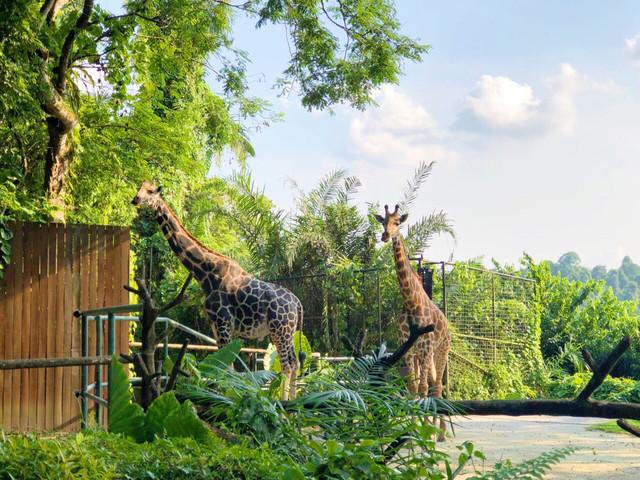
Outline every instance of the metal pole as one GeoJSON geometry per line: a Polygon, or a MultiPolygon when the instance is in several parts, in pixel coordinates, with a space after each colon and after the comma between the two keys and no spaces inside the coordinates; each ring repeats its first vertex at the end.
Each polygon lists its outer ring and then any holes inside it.
{"type": "Polygon", "coordinates": [[[378,319],[379,341],[379,345],[382,345],[382,331],[381,308],[381,292],[380,277],[379,270],[376,270],[377,290],[377,301],[378,319]]]}
{"type": "MultiPolygon", "coordinates": [[[[81,429],[87,429],[88,411],[88,401],[86,396],[87,392],[88,374],[88,366],[85,365],[81,367],[81,429]]],[[[81,333],[82,337],[81,342],[81,354],[83,358],[88,356],[89,343],[88,340],[88,319],[85,314],[81,316],[81,333]]]]}
{"type": "Polygon", "coordinates": [[[445,316],[446,317],[448,313],[447,310],[447,303],[446,288],[445,267],[445,262],[441,262],[442,285],[443,305],[443,312],[445,316]]]}
{"type": "MultiPolygon", "coordinates": [[[[115,326],[116,322],[114,313],[110,312],[108,314],[108,330],[107,347],[107,351],[108,355],[112,356],[115,352],[115,348],[116,330],[115,326]]],[[[107,407],[107,413],[109,416],[110,408],[110,403],[112,388],[112,367],[110,362],[108,368],[107,377],[107,391],[108,399],[109,403],[107,407]]]]}
{"type": "MultiPolygon", "coordinates": [[[[95,316],[96,334],[96,356],[102,356],[103,347],[103,322],[100,316],[95,316]]],[[[95,380],[96,388],[95,392],[97,397],[102,397],[102,365],[95,365],[95,380]]],[[[101,425],[101,403],[96,401],[95,408],[95,413],[96,425],[101,425]]]]}
{"type": "Polygon", "coordinates": [[[496,321],[495,298],[495,277],[496,276],[492,275],[491,287],[492,301],[492,327],[493,333],[492,331],[493,343],[493,363],[495,364],[497,361],[497,342],[495,341],[497,336],[496,325],[496,321]]]}

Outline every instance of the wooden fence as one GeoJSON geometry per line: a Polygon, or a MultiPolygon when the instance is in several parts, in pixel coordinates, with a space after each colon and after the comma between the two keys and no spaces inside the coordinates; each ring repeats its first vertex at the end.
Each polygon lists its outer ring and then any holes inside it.
{"type": "MultiPolygon", "coordinates": [[[[121,288],[129,279],[129,229],[116,227],[52,224],[14,223],[9,226],[13,233],[11,262],[0,285],[0,359],[19,359],[53,357],[79,357],[81,353],[81,321],[73,316],[74,309],[87,309],[128,303],[128,294],[121,288]]],[[[79,404],[74,392],[80,388],[80,372],[78,367],[61,367],[4,371],[0,371],[0,427],[7,431],[28,431],[75,430],[79,428],[79,404]]],[[[117,352],[128,351],[128,322],[119,322],[116,334],[117,352]]],[[[95,327],[91,332],[90,353],[95,351],[95,327]]]]}

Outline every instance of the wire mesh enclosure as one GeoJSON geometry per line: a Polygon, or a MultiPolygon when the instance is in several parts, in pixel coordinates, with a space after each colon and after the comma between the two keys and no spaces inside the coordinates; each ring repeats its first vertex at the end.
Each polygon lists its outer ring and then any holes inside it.
{"type": "Polygon", "coordinates": [[[535,295],[535,282],[528,278],[486,270],[463,264],[453,264],[445,262],[429,262],[428,275],[432,276],[433,299],[448,317],[452,334],[452,348],[450,356],[450,375],[453,379],[471,368],[487,374],[497,365],[515,366],[517,360],[525,357],[531,349],[537,347],[537,321],[535,295]]]}
{"type": "MultiPolygon", "coordinates": [[[[535,284],[531,279],[500,273],[462,264],[442,262],[420,262],[418,272],[422,275],[425,290],[448,317],[453,335],[450,372],[452,376],[469,367],[488,374],[495,364],[508,364],[514,359],[523,356],[528,349],[536,346],[535,284]]],[[[368,269],[281,278],[273,281],[291,289],[301,300],[305,308],[303,331],[316,351],[334,354],[358,354],[365,353],[383,341],[392,349],[398,345],[398,330],[395,318],[403,311],[395,271],[368,269]]]]}

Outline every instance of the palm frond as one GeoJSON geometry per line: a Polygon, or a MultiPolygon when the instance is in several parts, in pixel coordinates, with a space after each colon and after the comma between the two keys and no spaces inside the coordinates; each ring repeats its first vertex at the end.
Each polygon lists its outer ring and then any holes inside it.
{"type": "Polygon", "coordinates": [[[367,411],[367,406],[359,392],[348,388],[338,388],[338,389],[327,391],[316,392],[300,396],[291,404],[296,405],[304,405],[305,409],[329,408],[333,408],[341,404],[351,405],[363,411],[367,411]]]}
{"type": "Polygon", "coordinates": [[[345,169],[337,169],[330,172],[323,177],[315,188],[302,198],[301,210],[309,210],[318,214],[322,209],[326,205],[336,198],[340,190],[340,184],[345,178],[347,173],[345,169]]]}
{"type": "Polygon", "coordinates": [[[340,203],[347,204],[351,201],[351,197],[356,194],[358,190],[362,185],[360,179],[355,176],[350,176],[345,178],[342,186],[339,190],[337,194],[337,199],[340,203]]]}
{"type": "Polygon", "coordinates": [[[422,161],[412,176],[407,182],[403,195],[403,199],[400,203],[400,210],[406,213],[413,204],[417,197],[420,188],[431,173],[434,163],[433,161],[428,163],[422,161]]]}
{"type": "Polygon", "coordinates": [[[450,220],[445,212],[435,212],[421,219],[409,226],[407,236],[407,245],[409,254],[414,255],[423,251],[428,248],[433,237],[442,234],[446,234],[455,239],[455,234],[450,220]]]}

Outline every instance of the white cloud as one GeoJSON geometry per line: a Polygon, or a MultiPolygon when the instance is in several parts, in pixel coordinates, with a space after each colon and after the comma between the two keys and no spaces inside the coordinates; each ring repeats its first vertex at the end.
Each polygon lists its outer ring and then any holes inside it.
{"type": "Polygon", "coordinates": [[[526,84],[520,84],[507,77],[501,76],[496,77],[489,75],[483,75],[476,83],[476,87],[466,98],[466,105],[469,113],[479,121],[492,128],[505,129],[527,125],[535,117],[541,102],[534,96],[532,88],[526,84]]]}
{"type": "Polygon", "coordinates": [[[552,131],[568,132],[574,128],[577,117],[577,98],[589,93],[602,94],[611,94],[619,91],[618,85],[610,79],[603,82],[594,80],[588,76],[580,73],[569,63],[560,64],[560,71],[546,79],[547,94],[537,97],[532,87],[527,84],[517,82],[507,77],[484,75],[476,82],[476,87],[466,98],[465,107],[459,116],[458,125],[469,130],[490,131],[509,134],[537,134],[552,131]]]}
{"type": "Polygon", "coordinates": [[[640,32],[634,36],[630,38],[625,39],[626,46],[628,55],[634,60],[640,61],[640,32]]]}
{"type": "Polygon", "coordinates": [[[352,151],[358,155],[386,162],[414,164],[421,160],[445,160],[454,158],[455,154],[443,144],[446,134],[426,109],[401,92],[395,86],[387,85],[382,87],[375,97],[378,106],[370,108],[351,120],[349,132],[349,140],[352,151]]]}

